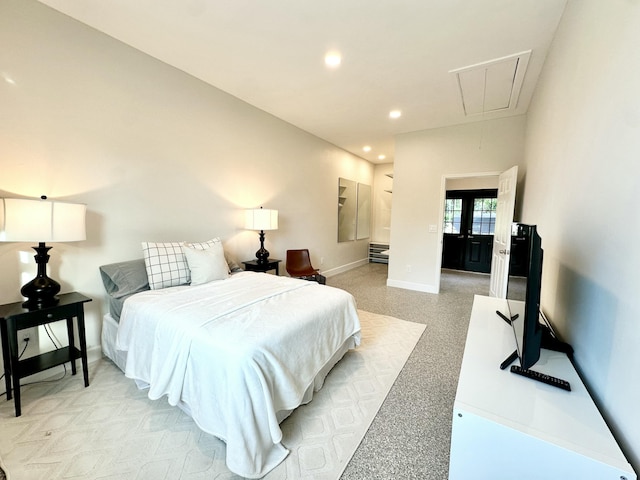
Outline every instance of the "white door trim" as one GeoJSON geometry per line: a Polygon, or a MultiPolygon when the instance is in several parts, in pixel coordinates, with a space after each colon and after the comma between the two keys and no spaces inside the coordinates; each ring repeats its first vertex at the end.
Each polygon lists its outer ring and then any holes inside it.
{"type": "Polygon", "coordinates": [[[440,292],[440,286],[442,263],[443,235],[444,212],[446,197],[446,190],[447,180],[459,179],[463,178],[494,177],[498,178],[503,171],[494,171],[492,172],[464,173],[454,174],[443,174],[441,180],[440,195],[438,221],[438,233],[439,239],[437,253],[438,257],[437,264],[438,266],[436,276],[435,294],[440,292]]]}

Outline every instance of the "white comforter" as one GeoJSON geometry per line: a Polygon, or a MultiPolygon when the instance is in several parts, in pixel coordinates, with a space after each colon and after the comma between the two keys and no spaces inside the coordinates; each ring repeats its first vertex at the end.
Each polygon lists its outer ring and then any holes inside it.
{"type": "Polygon", "coordinates": [[[277,412],[291,410],[300,405],[316,376],[348,339],[352,338],[353,346],[360,344],[360,326],[353,297],[346,292],[312,282],[252,272],[242,272],[223,280],[193,287],[178,287],[135,294],[125,302],[118,330],[117,348],[127,352],[125,375],[149,386],[148,398],[157,399],[167,394],[169,404],[179,405],[189,412],[201,429],[224,440],[227,445],[227,465],[230,470],[245,477],[258,478],[269,472],[287,456],[288,451],[282,444],[277,412]]]}

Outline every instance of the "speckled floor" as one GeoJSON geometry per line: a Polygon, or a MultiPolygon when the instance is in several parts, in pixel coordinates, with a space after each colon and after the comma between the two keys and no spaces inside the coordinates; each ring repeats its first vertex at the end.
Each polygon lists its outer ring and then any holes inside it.
{"type": "Polygon", "coordinates": [[[387,266],[382,264],[368,264],[362,267],[328,278],[327,284],[341,288],[353,294],[360,309],[428,325],[426,330],[399,376],[359,447],[341,477],[345,480],[368,479],[395,479],[446,480],[448,475],[451,417],[470,313],[474,294],[488,295],[489,277],[484,275],[443,270],[439,295],[405,290],[386,286],[387,266]]]}
{"type": "Polygon", "coordinates": [[[488,295],[489,277],[485,275],[447,271],[443,271],[441,279],[441,293],[437,295],[386,287],[387,266],[382,264],[368,264],[362,267],[328,278],[327,284],[352,292],[360,309],[428,325],[426,330],[399,376],[359,447],[342,475],[342,480],[409,479],[432,480],[446,480],[448,475],[451,415],[474,293],[488,295]]]}

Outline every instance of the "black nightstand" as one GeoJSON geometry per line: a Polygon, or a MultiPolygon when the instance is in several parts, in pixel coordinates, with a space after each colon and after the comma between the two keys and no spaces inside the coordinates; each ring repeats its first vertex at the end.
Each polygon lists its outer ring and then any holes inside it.
{"type": "Polygon", "coordinates": [[[257,260],[243,261],[244,269],[248,271],[265,272],[271,270],[275,270],[276,275],[279,275],[279,264],[282,260],[274,259],[268,259],[266,264],[258,264],[257,260]]]}
{"type": "Polygon", "coordinates": [[[71,362],[72,374],[76,375],[76,367],[75,360],[81,358],[85,387],[89,386],[86,341],[83,304],[92,300],[76,292],[59,295],[59,301],[55,305],[31,309],[23,307],[22,302],[0,305],[0,330],[2,346],[7,400],[12,399],[12,390],[11,381],[13,377],[13,390],[16,416],[21,416],[20,389],[20,379],[67,362],[71,362]],[[66,319],[69,346],[22,360],[18,359],[19,351],[17,331],[54,322],[66,319]],[[80,346],[80,350],[74,346],[74,332],[73,317],[76,317],[80,346]]]}

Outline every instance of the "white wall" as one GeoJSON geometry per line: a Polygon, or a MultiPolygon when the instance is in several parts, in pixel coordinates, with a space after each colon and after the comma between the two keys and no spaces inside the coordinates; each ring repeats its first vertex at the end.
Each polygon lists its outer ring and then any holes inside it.
{"type": "Polygon", "coordinates": [[[636,470],[640,472],[640,386],[637,373],[640,369],[640,308],[638,303],[640,252],[637,246],[640,230],[639,214],[640,168],[640,3],[622,0],[574,0],[569,2],[547,60],[529,112],[526,142],[527,173],[523,206],[523,220],[538,224],[545,252],[542,291],[542,308],[575,349],[578,366],[636,470]]]}
{"type": "MultiPolygon", "coordinates": [[[[373,165],[181,72],[89,28],[33,0],[0,0],[0,196],[41,196],[88,204],[86,242],[53,245],[48,274],[61,282],[63,291],[77,290],[95,299],[87,306],[88,346],[98,348],[101,316],[106,312],[98,265],[141,257],[140,241],[203,241],[219,235],[239,261],[253,258],[259,246],[258,233],[242,230],[242,209],[262,205],[280,210],[280,230],[266,232],[266,246],[272,257],[284,259],[288,248],[309,248],[316,267],[329,272],[367,259],[367,240],[337,244],[337,208],[338,176],[372,185],[373,165]]],[[[20,300],[19,287],[36,274],[30,244],[0,243],[0,304],[20,300]]]]}
{"type": "Polygon", "coordinates": [[[465,190],[490,189],[497,189],[499,185],[498,176],[485,176],[481,177],[473,177],[451,178],[447,179],[446,184],[446,191],[465,190]]]}
{"type": "Polygon", "coordinates": [[[440,257],[442,234],[443,184],[443,178],[448,175],[475,174],[504,171],[514,165],[519,165],[519,176],[524,176],[523,159],[525,116],[517,116],[508,118],[422,131],[396,136],[393,205],[392,217],[388,285],[392,286],[436,293],[439,291],[440,257]],[[435,226],[437,233],[429,231],[431,225],[435,226]]]}

